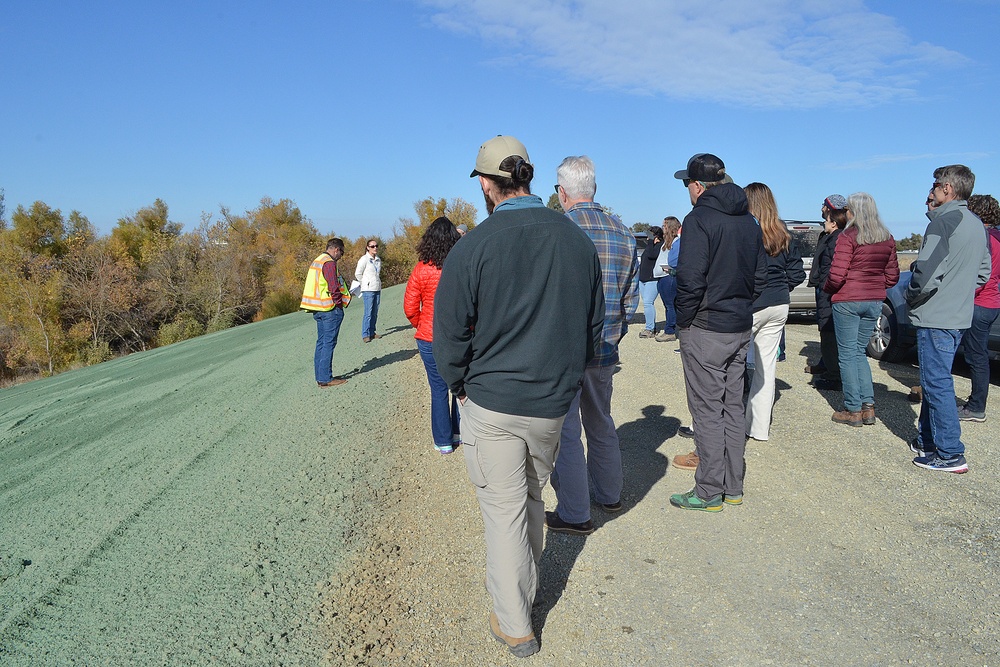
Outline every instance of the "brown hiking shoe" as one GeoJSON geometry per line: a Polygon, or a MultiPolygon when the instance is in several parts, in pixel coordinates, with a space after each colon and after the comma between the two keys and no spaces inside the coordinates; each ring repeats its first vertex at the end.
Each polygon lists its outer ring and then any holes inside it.
{"type": "Polygon", "coordinates": [[[865,425],[874,425],[876,422],[874,404],[868,403],[864,403],[862,406],[861,415],[862,423],[865,425]]]}
{"type": "Polygon", "coordinates": [[[324,388],[342,385],[346,383],[348,379],[340,378],[334,378],[330,381],[325,383],[318,383],[318,387],[324,388]]]}
{"type": "Polygon", "coordinates": [[[922,389],[920,385],[910,387],[910,394],[906,397],[910,402],[917,403],[922,403],[922,389]]]}
{"type": "Polygon", "coordinates": [[[863,424],[861,412],[853,412],[845,409],[834,413],[831,418],[834,422],[844,424],[855,427],[861,427],[863,424]]]}
{"type": "Polygon", "coordinates": [[[489,617],[490,631],[494,638],[499,642],[506,645],[511,653],[518,657],[527,657],[536,653],[540,650],[539,644],[533,632],[524,637],[516,638],[505,634],[500,628],[497,616],[494,612],[491,612],[489,617]]]}
{"type": "Polygon", "coordinates": [[[699,463],[699,456],[693,451],[687,454],[678,455],[673,458],[672,463],[674,467],[685,470],[696,470],[699,463]]]}

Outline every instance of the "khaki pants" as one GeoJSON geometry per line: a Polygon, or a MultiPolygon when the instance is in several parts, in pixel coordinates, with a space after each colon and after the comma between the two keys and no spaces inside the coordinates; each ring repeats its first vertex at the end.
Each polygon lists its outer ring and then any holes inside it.
{"type": "Polygon", "coordinates": [[[487,585],[502,632],[513,637],[527,637],[532,631],[530,615],[538,584],[538,564],[542,556],[544,521],[542,491],[554,466],[562,423],[565,417],[546,419],[503,414],[483,408],[467,399],[460,407],[462,447],[470,480],[475,487],[484,523],[487,557],[487,585]]]}

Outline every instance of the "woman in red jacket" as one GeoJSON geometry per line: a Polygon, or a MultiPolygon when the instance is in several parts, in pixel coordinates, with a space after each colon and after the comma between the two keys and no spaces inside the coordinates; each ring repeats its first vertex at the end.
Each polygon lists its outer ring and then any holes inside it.
{"type": "Polygon", "coordinates": [[[823,290],[831,294],[833,317],[838,348],[845,409],[832,414],[832,421],[856,427],[875,423],[874,398],[871,370],[866,355],[866,349],[888,289],[898,282],[899,270],[894,239],[880,218],[874,199],[869,194],[861,192],[849,196],[847,210],[848,224],[838,238],[828,278],[823,290]]]}
{"type": "Polygon", "coordinates": [[[451,454],[456,443],[460,442],[458,404],[454,395],[449,401],[449,388],[438,372],[432,352],[434,299],[445,257],[461,236],[447,217],[439,217],[430,224],[417,246],[418,262],[407,281],[403,306],[406,317],[417,330],[415,334],[418,350],[425,367],[431,391],[431,427],[436,450],[442,454],[451,454]]]}

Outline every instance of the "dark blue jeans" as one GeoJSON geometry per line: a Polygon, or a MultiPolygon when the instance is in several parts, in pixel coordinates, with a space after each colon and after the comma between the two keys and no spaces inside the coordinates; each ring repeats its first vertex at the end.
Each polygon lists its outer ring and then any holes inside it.
{"type": "Polygon", "coordinates": [[[985,412],[990,380],[990,368],[988,352],[988,343],[990,329],[1000,313],[1000,310],[975,305],[971,328],[965,331],[962,340],[965,359],[970,368],[970,372],[972,383],[972,391],[966,406],[969,411],[980,413],[985,412]]]}
{"type": "Polygon", "coordinates": [[[459,427],[460,421],[457,398],[453,396],[449,397],[449,388],[438,372],[432,352],[432,343],[417,339],[417,345],[419,353],[424,364],[431,392],[431,426],[434,443],[439,446],[452,445],[454,437],[460,433],[459,427]]]}
{"type": "Polygon", "coordinates": [[[362,338],[372,338],[376,332],[377,319],[380,302],[380,291],[366,291],[362,293],[364,305],[364,311],[362,327],[362,338]]]}
{"type": "Polygon", "coordinates": [[[332,359],[344,314],[343,308],[335,308],[330,311],[314,312],[314,319],[317,324],[317,340],[314,358],[314,368],[315,378],[318,383],[326,383],[332,381],[332,359]]]}
{"type": "Polygon", "coordinates": [[[922,397],[918,426],[920,442],[925,450],[937,449],[940,458],[949,459],[964,454],[965,446],[960,440],[961,430],[956,407],[952,369],[955,354],[962,338],[962,330],[951,330],[917,327],[918,356],[922,397]]]}
{"type": "Polygon", "coordinates": [[[657,286],[657,290],[665,307],[666,317],[664,331],[669,334],[676,334],[676,312],[674,304],[677,293],[677,284],[675,276],[666,276],[658,279],[657,286]]]}

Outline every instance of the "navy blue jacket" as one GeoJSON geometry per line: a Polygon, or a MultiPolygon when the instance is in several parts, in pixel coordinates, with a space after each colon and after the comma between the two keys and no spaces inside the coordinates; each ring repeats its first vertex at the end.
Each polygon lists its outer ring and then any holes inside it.
{"type": "Polygon", "coordinates": [[[677,294],[675,302],[678,327],[683,329],[692,326],[715,332],[728,333],[747,331],[752,328],[754,300],[764,291],[767,281],[767,258],[759,225],[749,212],[747,199],[742,188],[732,182],[712,187],[703,193],[683,222],[683,238],[677,266],[677,294]]]}

